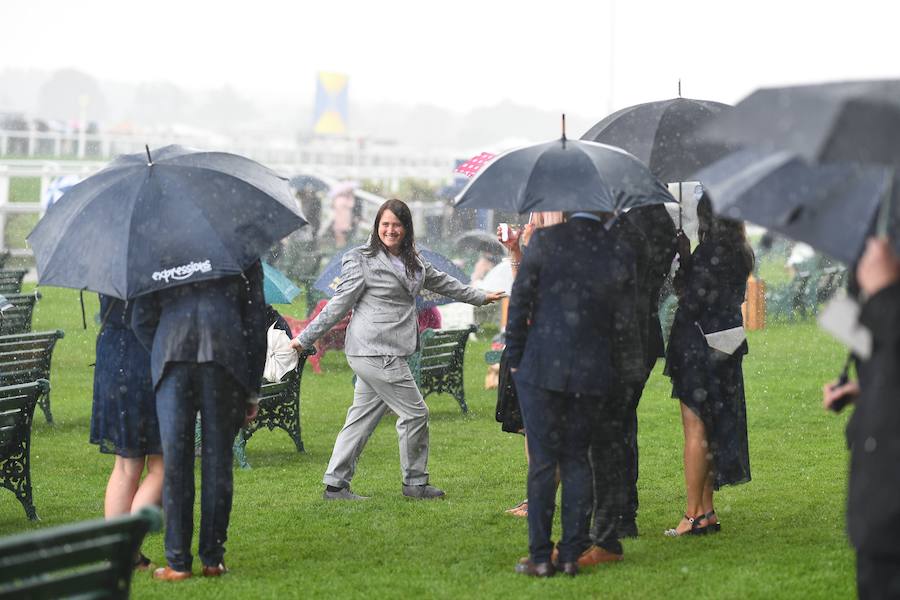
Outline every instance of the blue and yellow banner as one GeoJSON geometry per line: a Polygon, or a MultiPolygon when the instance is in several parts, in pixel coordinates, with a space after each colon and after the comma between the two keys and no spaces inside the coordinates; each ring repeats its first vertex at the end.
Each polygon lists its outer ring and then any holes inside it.
{"type": "Polygon", "coordinates": [[[326,72],[318,72],[317,77],[317,83],[313,133],[326,135],[345,134],[347,130],[348,116],[348,87],[349,77],[345,74],[326,72]]]}

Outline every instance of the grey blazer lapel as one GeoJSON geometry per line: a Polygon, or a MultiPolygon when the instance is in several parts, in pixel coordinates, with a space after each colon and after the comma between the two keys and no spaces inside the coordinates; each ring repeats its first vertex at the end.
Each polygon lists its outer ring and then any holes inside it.
{"type": "Polygon", "coordinates": [[[378,251],[377,257],[381,263],[400,283],[402,287],[410,296],[415,297],[415,292],[410,286],[415,284],[415,282],[404,276],[397,272],[389,257],[382,251],[378,251]]]}

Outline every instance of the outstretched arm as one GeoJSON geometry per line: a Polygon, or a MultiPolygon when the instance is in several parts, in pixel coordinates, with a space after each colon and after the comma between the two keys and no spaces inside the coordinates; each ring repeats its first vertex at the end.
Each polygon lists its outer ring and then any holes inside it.
{"type": "Polygon", "coordinates": [[[315,319],[292,342],[292,346],[298,350],[311,348],[315,342],[338,323],[354,306],[364,291],[365,285],[360,255],[358,251],[350,251],[344,255],[342,261],[341,280],[334,295],[315,319]]]}

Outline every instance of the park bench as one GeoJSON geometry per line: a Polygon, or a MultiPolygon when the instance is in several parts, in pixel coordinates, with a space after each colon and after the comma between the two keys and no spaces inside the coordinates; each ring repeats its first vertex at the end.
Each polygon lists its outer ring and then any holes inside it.
{"type": "Polygon", "coordinates": [[[287,432],[293,441],[298,452],[305,452],[301,434],[301,418],[300,395],[301,382],[307,355],[304,353],[300,355],[297,367],[284,375],[279,383],[264,382],[261,388],[258,415],[250,424],[239,431],[234,447],[235,456],[241,468],[250,468],[246,455],[246,445],[251,436],[261,428],[266,427],[271,431],[277,427],[287,432]]]}
{"type": "MultiPolygon", "coordinates": [[[[65,336],[62,330],[48,331],[0,336],[0,386],[28,383],[40,379],[50,380],[52,354],[57,341],[65,336]]],[[[53,423],[50,401],[49,387],[39,398],[38,403],[48,423],[53,423]]]]}
{"type": "Polygon", "coordinates": [[[12,491],[24,507],[27,517],[31,520],[39,520],[33,503],[30,468],[30,451],[33,416],[39,396],[49,390],[49,381],[39,380],[31,383],[0,387],[0,486],[12,491]]]}
{"type": "Polygon", "coordinates": [[[60,526],[12,536],[0,540],[0,598],[95,598],[128,599],[133,571],[133,560],[146,534],[160,530],[162,526],[161,511],[155,507],[144,507],[139,512],[106,520],[101,519],[60,526]]]}
{"type": "Polygon", "coordinates": [[[464,328],[454,329],[425,329],[420,335],[420,355],[412,360],[411,368],[424,398],[433,393],[449,393],[456,399],[464,413],[469,412],[465,399],[463,371],[465,348],[470,334],[476,330],[475,324],[464,328]]]}
{"type": "Polygon", "coordinates": [[[4,269],[0,269],[0,294],[4,295],[21,293],[22,284],[24,277],[28,271],[19,269],[18,270],[4,269]]]}
{"type": "Polygon", "coordinates": [[[4,295],[7,300],[12,306],[0,312],[0,335],[5,335],[27,333],[31,331],[34,306],[36,302],[42,296],[36,290],[33,294],[14,294],[4,295]]]}

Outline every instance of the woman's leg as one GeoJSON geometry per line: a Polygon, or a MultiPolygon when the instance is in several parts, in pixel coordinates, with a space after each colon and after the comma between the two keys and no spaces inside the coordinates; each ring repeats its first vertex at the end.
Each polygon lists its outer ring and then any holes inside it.
{"type": "MultiPolygon", "coordinates": [[[[704,491],[707,484],[710,467],[709,452],[704,425],[700,417],[682,402],[681,409],[685,440],[684,447],[684,469],[687,498],[687,502],[685,514],[689,517],[697,517],[706,514],[703,509],[704,497],[704,491]]],[[[686,533],[692,528],[689,520],[684,518],[675,529],[678,534],[686,533]]]]}
{"type": "Polygon", "coordinates": [[[719,519],[715,512],[713,495],[714,491],[714,481],[715,473],[712,467],[712,463],[710,460],[710,467],[703,494],[703,510],[705,515],[707,515],[708,525],[712,526],[718,523],[719,519]]]}
{"type": "Polygon", "coordinates": [[[146,475],[138,487],[131,504],[131,512],[135,512],[145,506],[161,506],[164,471],[162,455],[157,454],[146,456],[146,475]]]}
{"type": "Polygon", "coordinates": [[[104,512],[105,519],[116,516],[130,513],[132,509],[132,504],[139,485],[144,466],[145,457],[128,458],[117,455],[108,482],[105,495],[104,512]]]}

